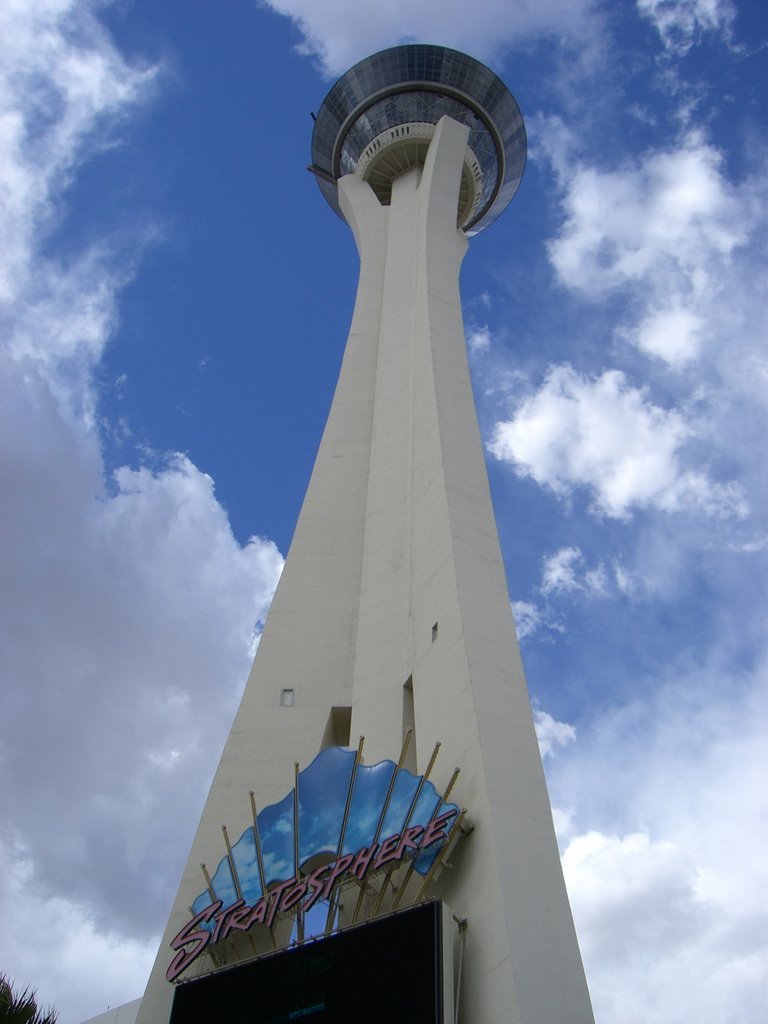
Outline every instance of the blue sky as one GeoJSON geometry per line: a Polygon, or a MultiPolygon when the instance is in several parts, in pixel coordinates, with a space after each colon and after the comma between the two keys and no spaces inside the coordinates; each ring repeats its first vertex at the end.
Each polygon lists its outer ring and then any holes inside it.
{"type": "Polygon", "coordinates": [[[335,383],[354,298],[358,262],[350,232],[328,209],[307,170],[312,118],[334,77],[369,52],[410,39],[453,45],[490,64],[513,91],[526,119],[530,152],[524,183],[505,216],[471,243],[461,279],[469,352],[499,529],[577,926],[599,1024],[749,1024],[765,1019],[765,828],[766,330],[765,267],[768,134],[764,102],[768,26],[763,4],[714,0],[479,2],[393,0],[361,6],[351,0],[97,2],[6,0],[0,11],[0,353],[3,609],[0,633],[3,673],[0,969],[35,987],[69,1024],[141,994],[192,835],[290,539],[335,383]]]}

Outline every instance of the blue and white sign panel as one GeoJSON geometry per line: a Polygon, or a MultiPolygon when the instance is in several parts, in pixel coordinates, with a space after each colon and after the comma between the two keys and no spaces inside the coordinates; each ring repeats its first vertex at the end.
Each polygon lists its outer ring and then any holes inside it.
{"type": "Polygon", "coordinates": [[[458,806],[445,802],[430,781],[386,760],[370,766],[362,765],[354,751],[336,747],[324,750],[297,777],[297,786],[275,805],[264,808],[219,863],[206,888],[192,903],[193,918],[170,943],[176,954],[166,974],[169,981],[175,980],[210,944],[219,942],[234,932],[260,925],[271,928],[280,913],[308,911],[320,901],[329,901],[336,886],[345,880],[363,882],[369,872],[396,867],[406,859],[413,871],[427,877],[461,815],[458,806]]]}

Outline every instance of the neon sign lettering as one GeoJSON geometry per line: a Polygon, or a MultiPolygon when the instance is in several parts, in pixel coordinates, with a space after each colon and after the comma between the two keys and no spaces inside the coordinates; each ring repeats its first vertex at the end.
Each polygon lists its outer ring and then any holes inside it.
{"type": "Polygon", "coordinates": [[[392,865],[447,839],[450,831],[449,823],[458,813],[457,808],[452,807],[422,825],[413,825],[375,844],[338,857],[329,863],[319,866],[303,879],[294,877],[273,886],[268,894],[251,906],[241,898],[225,908],[221,899],[212,902],[193,917],[169,943],[176,954],[166,972],[167,981],[173,982],[204,952],[207,946],[224,940],[234,931],[246,932],[257,923],[271,928],[278,914],[297,908],[306,913],[321,899],[327,901],[336,885],[346,878],[364,880],[369,870],[376,871],[385,865],[392,865]]]}

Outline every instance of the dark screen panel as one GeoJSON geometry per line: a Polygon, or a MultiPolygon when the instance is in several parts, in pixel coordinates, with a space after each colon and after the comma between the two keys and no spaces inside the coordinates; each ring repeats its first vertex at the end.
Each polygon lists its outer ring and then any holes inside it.
{"type": "Polygon", "coordinates": [[[171,1024],[315,1024],[349,1024],[417,1021],[421,1024],[443,1024],[441,903],[434,901],[329,937],[176,986],[171,1024]]]}

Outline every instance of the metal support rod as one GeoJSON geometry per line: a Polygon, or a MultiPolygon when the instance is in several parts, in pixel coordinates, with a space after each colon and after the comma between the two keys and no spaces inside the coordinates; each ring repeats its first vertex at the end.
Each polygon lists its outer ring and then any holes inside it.
{"type": "Polygon", "coordinates": [[[210,876],[204,863],[202,863],[201,868],[212,903],[215,903],[217,899],[210,876]]]}
{"type": "MultiPolygon", "coordinates": [[[[300,807],[299,796],[299,762],[294,763],[294,794],[293,807],[294,829],[294,862],[296,883],[299,884],[300,880],[300,816],[299,811],[300,807]]],[[[301,944],[304,940],[304,920],[300,901],[296,911],[296,927],[297,941],[301,944]]]]}
{"type": "MultiPolygon", "coordinates": [[[[342,855],[356,779],[359,765],[362,759],[364,743],[364,736],[360,736],[347,793],[345,807],[336,855],[337,860],[342,855]]],[[[334,891],[330,896],[325,928],[326,935],[330,932],[336,907],[336,892],[334,891]]]]}
{"type": "Polygon", "coordinates": [[[293,811],[294,837],[294,871],[297,884],[300,876],[299,853],[299,795],[298,791],[299,783],[299,763],[295,761],[294,768],[294,788],[293,811]]]}
{"type": "Polygon", "coordinates": [[[238,899],[243,899],[242,889],[232,853],[232,850],[226,826],[222,825],[222,832],[224,837],[227,853],[227,857],[238,899]]]}
{"type": "Polygon", "coordinates": [[[267,892],[267,885],[259,830],[257,810],[255,800],[254,791],[249,792],[252,813],[254,842],[261,885],[261,893],[262,897],[266,898],[267,892]]]}
{"type": "MultiPolygon", "coordinates": [[[[415,856],[411,861],[407,868],[404,880],[399,888],[392,905],[392,911],[398,908],[415,868],[415,856]]],[[[440,808],[447,800],[457,780],[460,773],[460,768],[455,768],[447,787],[442,796],[437,802],[430,817],[431,819],[436,816],[440,808]]]]}
{"type": "Polygon", "coordinates": [[[467,918],[459,919],[454,917],[458,927],[461,938],[458,963],[454,1007],[454,1024],[459,1024],[460,1001],[463,963],[466,940],[467,918]]]}
{"type": "MultiPolygon", "coordinates": [[[[441,744],[437,741],[425,771],[419,782],[400,830],[401,835],[408,826],[422,792],[425,783],[428,779],[438,754],[441,744]]],[[[370,917],[376,917],[382,904],[385,892],[393,873],[402,865],[393,862],[387,869],[370,917]]]]}
{"type": "Polygon", "coordinates": [[[336,179],[332,174],[316,165],[312,164],[307,167],[308,171],[318,177],[333,183],[336,184],[336,179]]]}
{"type": "Polygon", "coordinates": [[[431,882],[433,877],[445,854],[457,829],[459,828],[466,811],[462,810],[457,817],[452,828],[449,832],[443,845],[440,849],[420,888],[414,901],[416,903],[420,902],[431,882]]]}
{"type": "MultiPolygon", "coordinates": [[[[372,845],[374,846],[378,843],[394,789],[397,778],[405,760],[412,735],[413,730],[409,728],[406,733],[398,762],[390,780],[385,800],[379,818],[372,845]]],[[[365,882],[362,882],[352,919],[353,925],[357,921],[366,889],[365,882]]]]}

